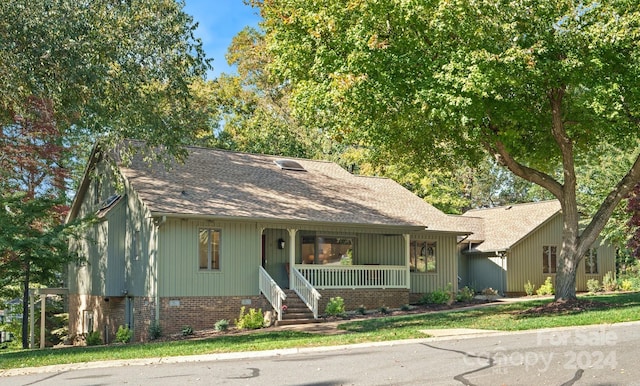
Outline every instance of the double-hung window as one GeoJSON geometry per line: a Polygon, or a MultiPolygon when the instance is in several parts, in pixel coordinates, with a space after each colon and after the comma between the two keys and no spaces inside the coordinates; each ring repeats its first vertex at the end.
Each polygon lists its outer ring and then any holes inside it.
{"type": "Polygon", "coordinates": [[[199,231],[199,270],[220,270],[220,238],[221,232],[219,229],[201,228],[199,231]]]}
{"type": "Polygon", "coordinates": [[[557,269],[557,246],[543,246],[543,273],[556,273],[557,269]]]}

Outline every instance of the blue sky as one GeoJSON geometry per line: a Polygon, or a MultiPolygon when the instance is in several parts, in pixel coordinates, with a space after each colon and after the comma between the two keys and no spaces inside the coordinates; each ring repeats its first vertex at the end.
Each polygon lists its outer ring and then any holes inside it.
{"type": "Polygon", "coordinates": [[[193,17],[199,25],[195,35],[202,40],[204,49],[208,57],[214,59],[213,64],[214,70],[208,74],[208,79],[212,79],[218,76],[221,72],[230,73],[235,71],[228,66],[224,57],[233,37],[247,25],[257,27],[260,20],[258,10],[247,5],[241,0],[185,0],[185,12],[193,17]]]}

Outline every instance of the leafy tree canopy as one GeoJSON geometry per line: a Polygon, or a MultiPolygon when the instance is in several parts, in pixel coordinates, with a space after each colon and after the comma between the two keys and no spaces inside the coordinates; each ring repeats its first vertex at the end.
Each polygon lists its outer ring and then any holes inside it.
{"type": "Polygon", "coordinates": [[[343,138],[356,138],[372,145],[377,151],[408,163],[442,163],[477,162],[485,151],[515,174],[546,189],[561,202],[565,226],[556,282],[556,299],[575,299],[575,276],[578,263],[604,227],[619,203],[640,179],[637,136],[640,120],[640,89],[636,87],[640,68],[640,12],[634,3],[624,0],[603,1],[586,4],[570,0],[502,2],[495,0],[418,1],[392,0],[371,2],[351,0],[335,1],[274,0],[253,2],[261,8],[268,47],[274,58],[271,68],[292,84],[296,116],[336,130],[343,138]],[[632,154],[602,188],[584,231],[579,228],[578,194],[589,174],[582,173],[611,159],[611,153],[601,152],[604,143],[622,153],[632,154]]]}

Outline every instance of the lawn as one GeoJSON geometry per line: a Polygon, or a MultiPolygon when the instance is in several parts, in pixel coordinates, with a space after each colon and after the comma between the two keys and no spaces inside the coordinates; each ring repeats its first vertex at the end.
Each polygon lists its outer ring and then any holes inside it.
{"type": "Polygon", "coordinates": [[[478,309],[359,320],[344,323],[338,327],[350,333],[339,335],[322,335],[304,332],[267,330],[241,335],[226,335],[204,340],[187,340],[156,343],[35,350],[28,350],[0,353],[0,369],[14,368],[109,360],[177,356],[233,352],[337,345],[427,337],[419,330],[439,328],[470,328],[503,330],[508,331],[621,322],[640,320],[640,293],[626,293],[584,297],[594,303],[598,302],[605,306],[590,310],[565,312],[561,314],[529,313],[524,312],[550,302],[541,300],[492,306],[478,309]]]}

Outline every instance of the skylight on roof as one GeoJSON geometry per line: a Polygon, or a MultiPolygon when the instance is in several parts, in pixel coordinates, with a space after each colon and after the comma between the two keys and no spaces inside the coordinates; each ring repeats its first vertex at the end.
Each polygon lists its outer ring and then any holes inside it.
{"type": "Polygon", "coordinates": [[[276,165],[280,167],[283,170],[302,171],[306,171],[302,165],[301,165],[297,162],[293,160],[287,159],[278,159],[274,161],[276,165]]]}

